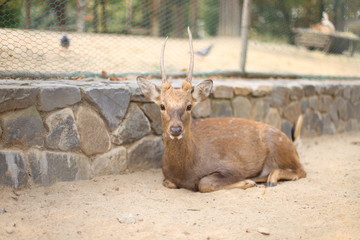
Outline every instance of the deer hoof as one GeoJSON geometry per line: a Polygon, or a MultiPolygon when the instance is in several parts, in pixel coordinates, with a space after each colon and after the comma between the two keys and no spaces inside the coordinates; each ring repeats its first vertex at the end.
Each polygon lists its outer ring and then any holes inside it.
{"type": "Polygon", "coordinates": [[[177,186],[169,180],[168,179],[164,179],[163,182],[163,186],[164,186],[171,189],[177,189],[177,186]]]}
{"type": "Polygon", "coordinates": [[[257,185],[255,181],[251,180],[245,180],[244,182],[245,186],[250,184],[249,188],[250,187],[257,187],[257,185]]]}

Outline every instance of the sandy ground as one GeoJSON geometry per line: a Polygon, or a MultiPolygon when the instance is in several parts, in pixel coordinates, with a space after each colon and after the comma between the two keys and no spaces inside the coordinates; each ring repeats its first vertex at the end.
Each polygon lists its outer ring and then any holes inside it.
{"type": "MultiPolygon", "coordinates": [[[[103,70],[109,73],[124,73],[135,72],[139,73],[159,71],[159,58],[161,46],[165,38],[160,38],[124,35],[77,33],[68,33],[71,42],[68,50],[61,49],[60,44],[61,32],[26,30],[0,29],[0,70],[23,71],[48,71],[71,72],[85,71],[99,73],[103,70]]],[[[348,55],[338,55],[328,54],[318,51],[309,51],[304,48],[282,44],[258,42],[250,39],[246,67],[246,71],[301,74],[324,75],[359,76],[360,54],[355,54],[353,58],[348,55]]],[[[208,38],[194,41],[194,49],[198,50],[213,44],[214,46],[210,53],[205,57],[196,56],[194,72],[211,72],[240,69],[240,38],[208,38]]],[[[189,60],[188,40],[169,38],[165,54],[165,63],[167,72],[187,71],[189,60]]]]}
{"type": "Polygon", "coordinates": [[[0,187],[0,239],[95,239],[99,240],[118,239],[300,239],[359,239],[360,233],[360,132],[337,135],[304,139],[301,152],[304,165],[308,173],[308,177],[295,182],[283,182],[272,188],[266,188],[262,185],[247,190],[233,189],[204,194],[191,192],[186,190],[172,190],[161,187],[162,175],[160,170],[151,170],[124,175],[99,177],[90,181],[60,182],[48,187],[35,187],[14,192],[8,188],[0,187]],[[264,231],[270,233],[266,236],[258,231],[264,231]]]}

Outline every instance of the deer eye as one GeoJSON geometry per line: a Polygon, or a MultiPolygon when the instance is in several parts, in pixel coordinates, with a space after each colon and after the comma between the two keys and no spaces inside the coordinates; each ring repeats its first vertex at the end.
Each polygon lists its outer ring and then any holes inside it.
{"type": "Polygon", "coordinates": [[[160,109],[163,111],[165,111],[165,106],[162,104],[160,104],[160,109]]]}
{"type": "Polygon", "coordinates": [[[192,109],[192,105],[190,103],[188,106],[187,104],[186,110],[189,111],[192,109]]]}

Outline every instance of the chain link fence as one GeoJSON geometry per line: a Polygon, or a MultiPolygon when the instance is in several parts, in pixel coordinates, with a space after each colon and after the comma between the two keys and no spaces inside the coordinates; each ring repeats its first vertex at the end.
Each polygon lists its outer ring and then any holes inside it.
{"type": "MultiPolygon", "coordinates": [[[[194,38],[195,60],[195,74],[219,74],[231,71],[240,71],[241,24],[243,0],[124,0],[120,1],[112,0],[0,0],[0,77],[9,76],[28,77],[102,75],[107,77],[134,74],[154,74],[159,72],[159,57],[162,42],[167,35],[169,39],[165,54],[165,63],[168,73],[186,73],[189,59],[188,39],[186,28],[190,25],[194,38]]],[[[360,64],[359,42],[360,28],[360,0],[317,0],[281,1],[259,0],[252,1],[249,39],[245,72],[259,73],[334,76],[360,76],[359,68],[360,64]],[[334,26],[333,30],[328,22],[334,26]]]]}

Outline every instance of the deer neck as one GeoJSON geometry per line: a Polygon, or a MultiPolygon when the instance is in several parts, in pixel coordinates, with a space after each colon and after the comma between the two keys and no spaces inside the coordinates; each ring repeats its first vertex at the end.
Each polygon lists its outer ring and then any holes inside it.
{"type": "Polygon", "coordinates": [[[190,128],[191,127],[187,128],[185,133],[181,139],[172,139],[168,136],[164,135],[165,159],[164,157],[165,162],[177,165],[179,167],[183,167],[192,162],[193,160],[193,156],[195,149],[194,139],[191,130],[190,132],[190,128]]]}

